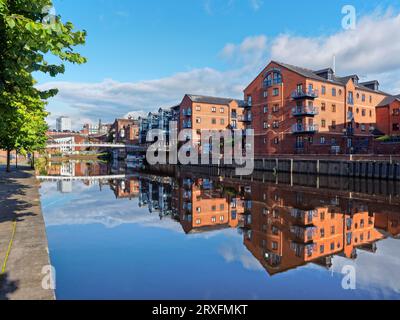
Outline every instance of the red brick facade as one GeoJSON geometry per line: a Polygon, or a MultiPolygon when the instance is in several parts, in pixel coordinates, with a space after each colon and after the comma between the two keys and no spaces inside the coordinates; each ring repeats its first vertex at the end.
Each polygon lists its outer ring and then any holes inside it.
{"type": "Polygon", "coordinates": [[[321,154],[344,153],[363,153],[372,152],[374,133],[376,126],[376,107],[388,96],[376,88],[379,84],[375,82],[360,84],[357,76],[337,77],[331,69],[313,71],[272,61],[244,91],[246,101],[251,104],[252,126],[255,131],[255,156],[262,156],[274,154],[321,154]]]}

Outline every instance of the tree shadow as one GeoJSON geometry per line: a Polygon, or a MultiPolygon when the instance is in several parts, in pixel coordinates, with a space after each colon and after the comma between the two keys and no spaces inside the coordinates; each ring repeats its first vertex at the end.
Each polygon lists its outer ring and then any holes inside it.
{"type": "Polygon", "coordinates": [[[0,275],[0,300],[10,300],[10,296],[8,296],[18,290],[19,285],[19,281],[13,281],[9,279],[9,277],[8,273],[4,273],[6,274],[0,275]]]}
{"type": "Polygon", "coordinates": [[[29,210],[34,206],[30,203],[20,199],[21,197],[26,196],[27,186],[20,183],[17,179],[27,179],[32,177],[32,172],[30,172],[28,167],[22,167],[9,173],[5,173],[5,166],[0,166],[0,223],[17,221],[23,221],[25,217],[37,215],[29,210]]]}

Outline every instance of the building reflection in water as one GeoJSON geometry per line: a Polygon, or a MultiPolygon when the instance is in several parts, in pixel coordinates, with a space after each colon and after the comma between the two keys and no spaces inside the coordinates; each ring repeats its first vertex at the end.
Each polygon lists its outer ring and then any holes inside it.
{"type": "MultiPolygon", "coordinates": [[[[400,235],[400,201],[398,195],[388,197],[382,194],[381,199],[374,198],[370,200],[364,196],[356,197],[350,192],[339,194],[335,191],[255,181],[253,179],[244,181],[227,178],[200,178],[193,174],[178,174],[177,178],[143,175],[108,181],[108,184],[118,199],[138,199],[139,207],[147,207],[150,213],[159,215],[160,219],[170,218],[180,223],[186,234],[210,232],[228,228],[237,228],[243,236],[244,245],[261,264],[271,276],[312,263],[328,268],[332,266],[333,256],[340,256],[350,259],[356,259],[360,249],[374,254],[377,249],[377,242],[388,237],[398,239],[400,235]]],[[[106,168],[86,166],[74,169],[75,173],[102,175],[110,173],[106,168]]],[[[100,182],[100,186],[104,186],[105,182],[100,182]]]]}

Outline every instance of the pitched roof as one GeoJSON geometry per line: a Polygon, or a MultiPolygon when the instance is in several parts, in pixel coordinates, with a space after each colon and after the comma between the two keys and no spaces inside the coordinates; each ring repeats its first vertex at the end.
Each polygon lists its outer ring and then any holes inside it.
{"type": "Polygon", "coordinates": [[[213,97],[209,96],[197,95],[187,94],[187,95],[193,102],[202,103],[212,104],[221,105],[227,105],[234,101],[238,102],[239,106],[246,103],[242,100],[227,98],[213,97]]]}
{"type": "Polygon", "coordinates": [[[326,70],[329,70],[329,68],[317,71],[313,71],[313,70],[300,67],[276,61],[272,61],[272,62],[282,66],[287,69],[308,78],[320,81],[327,82],[337,83],[338,84],[343,85],[343,83],[335,80],[330,80],[317,75],[316,72],[321,73],[326,70]]]}
{"type": "MultiPolygon", "coordinates": [[[[331,83],[339,85],[345,86],[349,80],[355,77],[360,78],[355,74],[342,77],[338,77],[333,74],[332,80],[324,78],[317,75],[330,70],[334,71],[330,68],[326,68],[321,70],[315,71],[308,69],[276,61],[271,62],[281,66],[289,70],[299,74],[307,78],[312,79],[323,82],[331,83]]],[[[380,90],[376,91],[363,85],[374,82],[372,81],[356,84],[355,83],[356,88],[366,91],[370,92],[379,93],[383,95],[390,95],[380,90]]]]}
{"type": "Polygon", "coordinates": [[[398,101],[400,101],[400,95],[396,95],[398,96],[388,96],[376,107],[382,107],[387,106],[393,102],[397,100],[398,101]]]}

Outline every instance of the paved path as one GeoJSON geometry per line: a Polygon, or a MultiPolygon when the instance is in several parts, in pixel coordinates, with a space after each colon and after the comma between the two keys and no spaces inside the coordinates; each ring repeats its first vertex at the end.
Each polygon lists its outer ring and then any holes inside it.
{"type": "Polygon", "coordinates": [[[27,168],[23,168],[16,172],[15,171],[9,174],[5,174],[5,167],[0,165],[0,274],[2,270],[4,262],[8,251],[9,254],[4,274],[0,275],[0,300],[6,299],[15,300],[54,300],[54,292],[51,290],[44,290],[42,287],[42,270],[43,266],[49,265],[48,247],[44,221],[41,210],[38,188],[39,184],[35,178],[33,172],[27,168]],[[8,250],[12,237],[13,240],[11,250],[8,250]],[[15,225],[15,233],[13,237],[12,236],[15,225]]]}

